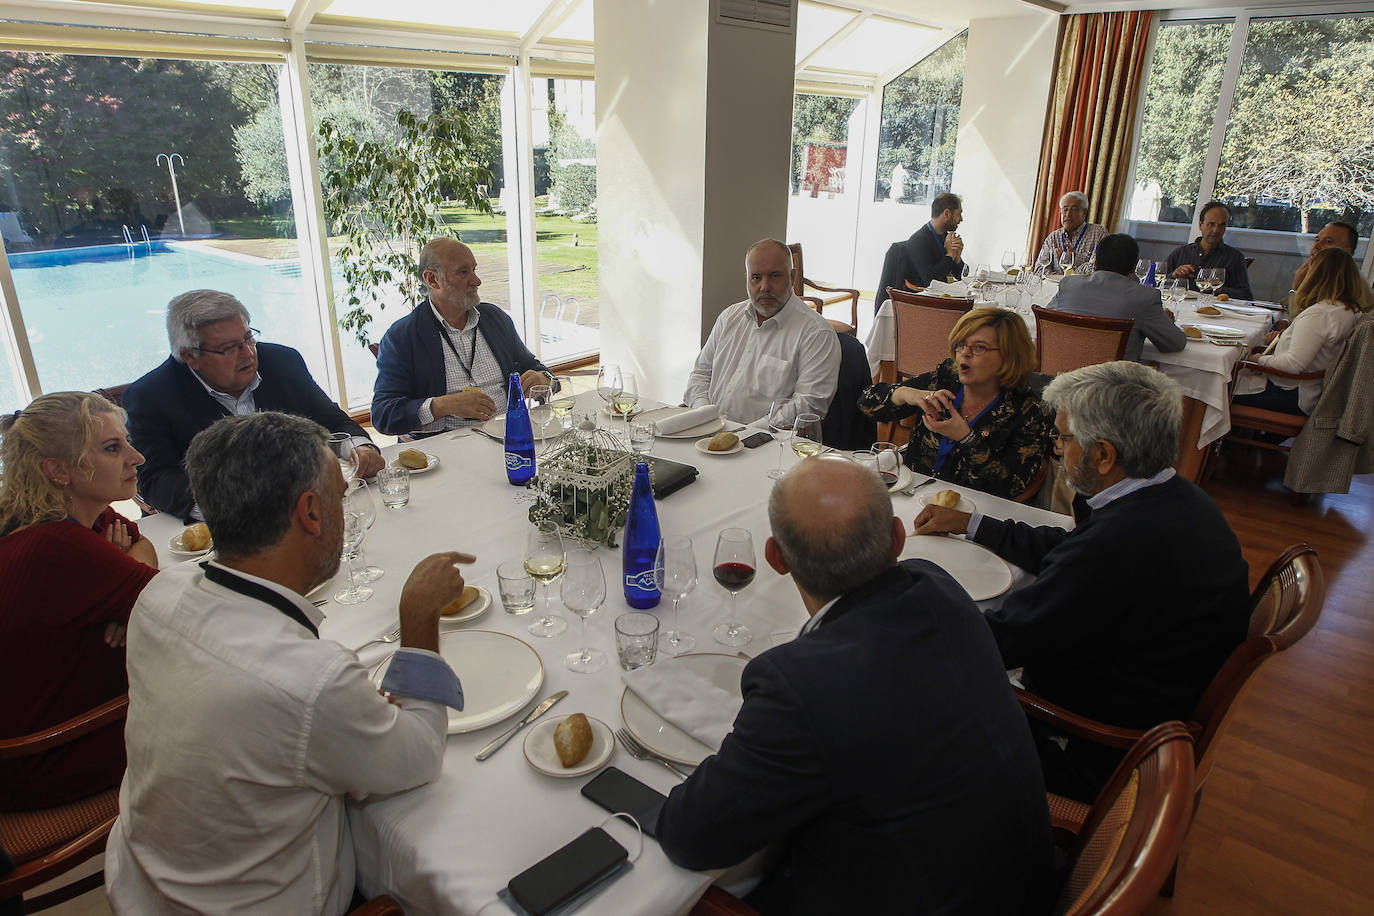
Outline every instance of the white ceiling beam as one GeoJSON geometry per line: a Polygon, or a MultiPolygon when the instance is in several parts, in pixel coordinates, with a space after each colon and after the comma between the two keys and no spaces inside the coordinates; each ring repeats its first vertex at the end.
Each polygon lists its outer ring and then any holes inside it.
{"type": "Polygon", "coordinates": [[[827,0],[823,2],[812,2],[812,0],[802,0],[804,6],[814,6],[852,13],[864,13],[882,18],[933,29],[945,29],[949,20],[936,20],[913,15],[900,11],[891,10],[885,6],[880,8],[869,4],[827,0]]]}
{"type": "Polygon", "coordinates": [[[794,75],[800,75],[814,60],[846,39],[852,34],[866,21],[873,16],[869,12],[860,12],[800,61],[796,65],[794,75]]]}
{"type": "Polygon", "coordinates": [[[581,4],[584,0],[552,0],[519,41],[521,53],[527,52],[547,35],[561,26],[566,20],[581,4]]]}
{"type": "Polygon", "coordinates": [[[292,34],[302,32],[306,26],[310,24],[316,14],[324,7],[330,4],[333,0],[294,0],[292,7],[288,12],[286,18],[287,31],[292,34]]]}

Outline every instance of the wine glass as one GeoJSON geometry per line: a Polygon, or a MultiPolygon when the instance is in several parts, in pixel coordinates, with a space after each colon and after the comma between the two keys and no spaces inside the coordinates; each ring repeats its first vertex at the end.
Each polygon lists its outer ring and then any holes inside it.
{"type": "Polygon", "coordinates": [[[571,429],[573,412],[575,407],[575,398],[572,377],[567,375],[557,375],[555,379],[558,390],[551,395],[550,406],[562,430],[571,429]]]}
{"type": "Polygon", "coordinates": [[[621,391],[613,398],[614,413],[621,417],[624,425],[624,440],[629,443],[629,424],[631,416],[639,402],[637,378],[634,373],[622,372],[621,391]]]}
{"type": "Polygon", "coordinates": [[[899,480],[902,461],[902,454],[892,442],[877,442],[869,449],[875,459],[874,464],[879,477],[887,489],[892,489],[899,480]]]}
{"type": "Polygon", "coordinates": [[[621,392],[623,388],[623,379],[619,365],[601,365],[598,371],[596,386],[598,394],[606,403],[608,412],[614,412],[614,400],[621,392]]]}
{"type": "MultiPolygon", "coordinates": [[[[527,395],[527,403],[530,419],[535,428],[539,430],[539,441],[545,440],[548,435],[548,429],[555,419],[554,412],[551,405],[552,389],[547,385],[536,385],[531,387],[527,395]]],[[[536,442],[536,452],[540,443],[536,442]]]]}
{"type": "Polygon", "coordinates": [[[350,483],[356,478],[357,474],[359,456],[351,434],[347,433],[330,433],[327,439],[328,446],[337,459],[346,484],[350,483]]]}
{"type": "Polygon", "coordinates": [[[1010,270],[1016,263],[1016,253],[1011,250],[1003,250],[1000,263],[1004,273],[1010,270]]]}
{"type": "Polygon", "coordinates": [[[756,572],[756,565],[752,534],[745,528],[726,528],[719,535],[713,560],[713,573],[717,583],[731,593],[729,621],[714,628],[713,635],[717,642],[732,647],[740,647],[752,641],[752,633],[749,628],[736,622],[737,594],[753,582],[756,572]]]}
{"type": "Polygon", "coordinates": [[[782,463],[785,445],[784,440],[792,428],[792,422],[786,418],[788,412],[787,399],[777,399],[772,402],[769,414],[768,425],[778,443],[778,462],[776,468],[768,472],[768,477],[775,480],[779,479],[783,476],[782,463]]]}
{"type": "MultiPolygon", "coordinates": [[[[375,496],[365,480],[357,478],[350,485],[350,489],[345,493],[344,502],[346,512],[357,512],[363,516],[366,530],[370,530],[377,518],[377,504],[375,496]]],[[[356,579],[366,584],[375,581],[384,575],[384,569],[367,563],[364,551],[360,542],[354,558],[362,564],[355,572],[356,579]]]]}
{"type": "Polygon", "coordinates": [[[586,548],[577,548],[567,552],[566,566],[560,588],[562,603],[582,619],[582,640],[584,647],[566,655],[565,664],[571,671],[588,674],[601,670],[606,665],[606,655],[601,650],[585,646],[587,639],[586,619],[605,602],[607,591],[604,571],[599,556],[586,548]]]}
{"type": "Polygon", "coordinates": [[[654,572],[656,583],[661,593],[673,598],[673,628],[662,634],[673,655],[689,652],[695,647],[696,641],[693,636],[681,631],[678,624],[678,608],[680,600],[693,590],[697,583],[697,569],[692,539],[684,536],[669,536],[661,540],[655,560],[654,572]]]}
{"type": "Polygon", "coordinates": [[[361,603],[369,599],[373,594],[373,588],[356,582],[354,566],[355,555],[366,533],[366,519],[364,513],[345,510],[343,514],[343,555],[347,558],[348,572],[348,585],[333,596],[333,600],[339,604],[350,605],[361,603]]]}
{"type": "Polygon", "coordinates": [[[1151,271],[1152,264],[1151,260],[1139,259],[1135,265],[1134,274],[1139,282],[1143,284],[1147,275],[1151,271]]]}
{"type": "Polygon", "coordinates": [[[1172,280],[1172,285],[1168,288],[1169,299],[1176,304],[1180,304],[1185,300],[1187,291],[1187,284],[1186,280],[1180,279],[1172,280]]]}
{"type": "Polygon", "coordinates": [[[540,584],[543,595],[543,615],[531,623],[527,629],[534,635],[542,637],[553,637],[563,632],[567,626],[566,620],[549,612],[548,585],[564,573],[566,559],[563,542],[557,526],[551,520],[535,523],[527,532],[523,560],[525,571],[540,584]]]}
{"type": "Polygon", "coordinates": [[[1067,276],[1072,273],[1074,260],[1074,251],[1066,246],[1058,255],[1057,260],[1063,275],[1067,276]]]}
{"type": "Polygon", "coordinates": [[[1225,285],[1226,279],[1226,270],[1223,268],[1213,268],[1211,276],[1211,288],[1214,295],[1220,291],[1225,285]]]}
{"type": "Polygon", "coordinates": [[[791,445],[794,452],[799,458],[803,459],[815,456],[822,450],[821,434],[821,418],[814,414],[800,414],[795,420],[792,428],[791,445]]]}

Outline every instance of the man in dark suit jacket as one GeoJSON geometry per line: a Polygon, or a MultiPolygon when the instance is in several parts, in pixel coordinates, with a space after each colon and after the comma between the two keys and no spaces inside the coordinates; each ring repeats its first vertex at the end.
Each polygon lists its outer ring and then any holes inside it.
{"type": "Polygon", "coordinates": [[[381,433],[423,436],[484,421],[504,410],[509,374],[518,371],[524,392],[538,384],[554,385],[552,374],[522,343],[509,316],[497,306],[480,301],[475,256],[469,247],[452,238],[437,238],[424,245],[419,258],[420,273],[430,296],[389,329],[380,343],[372,409],[372,422],[381,433]]]}
{"type": "Polygon", "coordinates": [[[175,297],[169,304],[167,322],[172,355],[162,364],[131,384],[123,394],[122,405],[128,414],[129,435],[146,458],[138,470],[139,493],[151,506],[189,521],[198,517],[183,461],[192,437],[224,416],[272,410],[309,417],[330,431],[350,434],[358,448],[359,474],[372,477],[385,463],[367,435],[312,379],[301,355],[290,347],[258,342],[245,306],[230,294],[212,290],[194,290],[175,297]]]}
{"type": "Polygon", "coordinates": [[[875,298],[875,312],[888,299],[887,288],[906,289],[906,280],[925,288],[933,280],[945,280],[950,276],[960,278],[963,268],[962,256],[963,242],[956,231],[962,220],[962,204],[959,196],[947,192],[936,195],[931,206],[932,219],[904,242],[895,242],[888,249],[875,298]]]}
{"type": "MultiPolygon", "coordinates": [[[[1075,529],[1039,527],[929,506],[916,517],[916,534],[961,532],[1037,577],[1033,583],[1008,595],[1000,609],[985,614],[1007,669],[1024,666],[1023,681],[1028,689],[1069,710],[1112,725],[1144,729],[1172,719],[1189,720],[1200,697],[1232,651],[1245,639],[1249,621],[1248,571],[1237,538],[1212,500],[1192,483],[1176,475],[1171,466],[1177,455],[1182,395],[1176,383],[1154,370],[1125,360],[1062,373],[1047,386],[1042,399],[1056,412],[1056,442],[1069,483],[1078,493],[1075,529]]],[[[1070,737],[1064,747],[1042,734],[1041,760],[1049,790],[1085,801],[1093,800],[1122,755],[1070,737]]]]}
{"type": "Polygon", "coordinates": [[[1048,809],[1031,734],[1007,681],[994,643],[977,609],[953,579],[927,561],[896,562],[905,540],[903,523],[892,516],[891,498],[874,474],[844,460],[815,458],[804,461],[774,488],[769,508],[772,531],[764,555],[774,570],[792,576],[811,619],[794,641],[765,651],[746,666],[742,679],[743,706],[721,748],[670,794],[657,820],[658,839],[670,860],[687,868],[704,869],[733,865],[770,843],[782,843],[783,863],[748,901],[766,913],[1021,913],[1037,890],[1051,853],[1048,809]]]}
{"type": "Polygon", "coordinates": [[[1133,275],[1139,252],[1137,242],[1127,234],[1113,234],[1105,237],[1097,247],[1095,271],[1090,275],[1069,275],[1061,281],[1058,292],[1047,307],[1086,316],[1134,319],[1134,324],[1123,359],[1139,362],[1145,340],[1149,339],[1161,353],[1176,352],[1185,348],[1187,337],[1175,322],[1174,315],[1163,307],[1159,290],[1136,281],[1133,275]]]}

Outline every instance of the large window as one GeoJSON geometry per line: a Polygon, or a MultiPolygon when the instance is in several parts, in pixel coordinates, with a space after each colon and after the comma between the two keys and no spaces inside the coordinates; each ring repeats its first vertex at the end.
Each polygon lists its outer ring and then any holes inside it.
{"type": "Polygon", "coordinates": [[[877,165],[875,199],[907,203],[927,203],[951,186],[968,34],[964,31],[884,87],[877,165]]]}

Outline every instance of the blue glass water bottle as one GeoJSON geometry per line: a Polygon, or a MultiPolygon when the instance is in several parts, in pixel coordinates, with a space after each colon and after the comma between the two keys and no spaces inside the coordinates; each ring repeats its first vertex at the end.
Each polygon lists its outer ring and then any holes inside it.
{"type": "Polygon", "coordinates": [[[650,609],[658,605],[661,596],[654,575],[655,560],[660,540],[660,530],[647,463],[642,461],[637,464],[626,524],[623,551],[623,577],[625,600],[630,607],[640,610],[650,609]]]}
{"type": "Polygon", "coordinates": [[[510,376],[504,434],[505,462],[509,483],[514,486],[526,486],[536,473],[534,443],[530,420],[518,374],[513,372],[510,376]]]}
{"type": "Polygon", "coordinates": [[[1156,287],[1156,274],[1159,268],[1159,262],[1150,261],[1150,265],[1144,280],[1144,284],[1149,287],[1156,287]]]}

